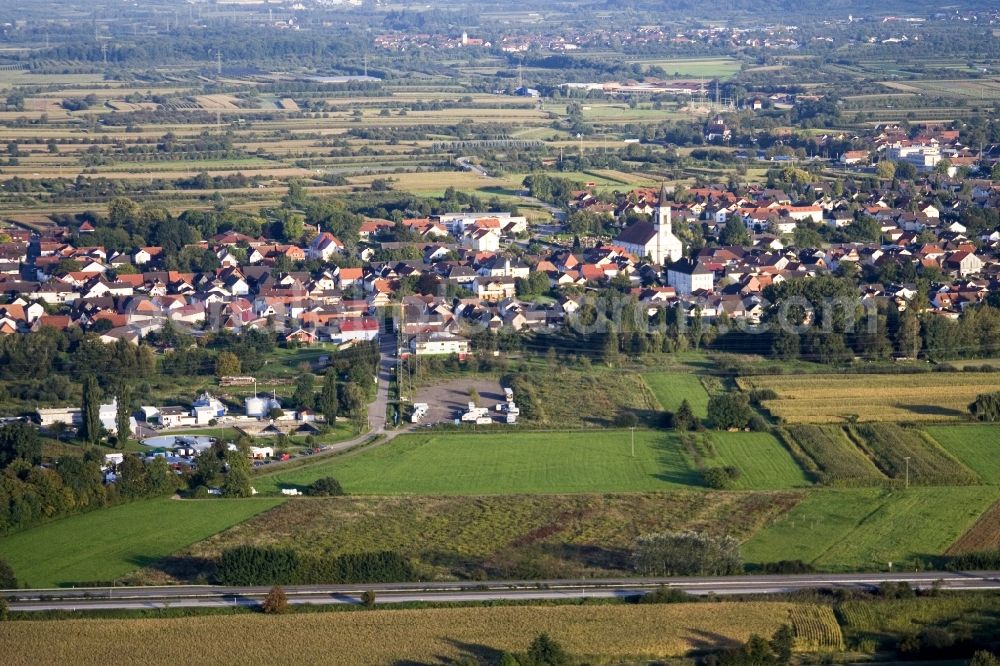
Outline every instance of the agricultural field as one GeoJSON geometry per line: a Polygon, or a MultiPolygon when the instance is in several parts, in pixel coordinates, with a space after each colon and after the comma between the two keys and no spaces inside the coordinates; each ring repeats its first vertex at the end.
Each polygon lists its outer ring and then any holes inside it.
{"type": "Polygon", "coordinates": [[[892,424],[863,424],[849,427],[848,433],[854,441],[870,455],[876,464],[887,476],[911,485],[962,485],[978,483],[979,479],[974,473],[921,431],[892,424]]]}
{"type": "Polygon", "coordinates": [[[58,587],[96,581],[112,581],[127,573],[156,561],[179,549],[196,542],[280,504],[281,500],[271,499],[177,501],[165,498],[139,501],[69,517],[3,538],[0,542],[0,556],[12,565],[21,583],[33,587],[58,587]]]}
{"type": "Polygon", "coordinates": [[[1000,426],[994,425],[978,424],[962,426],[938,426],[925,428],[925,432],[946,450],[972,470],[986,483],[992,485],[1000,485],[1000,426]]]}
{"type": "Polygon", "coordinates": [[[740,70],[742,63],[738,60],[726,57],[719,58],[687,59],[647,60],[638,61],[645,66],[661,66],[670,76],[704,77],[711,78],[728,78],[740,70]]]}
{"type": "Polygon", "coordinates": [[[839,608],[844,636],[850,641],[871,640],[883,648],[894,648],[899,636],[913,633],[926,626],[936,626],[949,629],[956,634],[971,638],[996,639],[996,618],[1000,610],[1000,597],[995,593],[979,594],[947,594],[932,598],[889,600],[845,601],[839,608]]]}
{"type": "Polygon", "coordinates": [[[743,377],[737,381],[742,390],[771,389],[777,393],[778,399],[764,401],[763,405],[774,416],[789,424],[806,423],[844,423],[855,419],[861,421],[935,421],[942,422],[962,420],[968,417],[968,405],[981,393],[996,390],[997,380],[992,375],[977,373],[923,373],[919,374],[854,375],[787,375],[743,377]]]}
{"type": "Polygon", "coordinates": [[[634,373],[603,371],[597,368],[584,372],[557,367],[554,372],[533,372],[531,378],[540,404],[544,406],[544,418],[537,422],[554,427],[577,427],[610,426],[619,414],[630,411],[656,420],[659,409],[656,400],[640,374],[634,373]]]}
{"type": "Polygon", "coordinates": [[[885,482],[887,478],[850,440],[841,428],[829,426],[800,425],[788,428],[788,431],[801,448],[819,467],[821,481],[826,484],[837,486],[856,486],[873,485],[885,482]]]}
{"type": "Polygon", "coordinates": [[[328,475],[336,477],[348,493],[367,494],[415,494],[434,495],[652,491],[698,485],[700,476],[689,463],[674,434],[641,430],[635,432],[635,458],[631,454],[631,436],[629,430],[602,430],[598,431],[459,434],[425,434],[401,435],[390,443],[359,454],[298,469],[255,478],[255,485],[261,493],[276,493],[279,488],[304,487],[316,479],[328,475]]]}
{"type": "Polygon", "coordinates": [[[819,648],[840,647],[840,630],[831,611],[809,604],[778,602],[722,602],[654,605],[540,606],[377,610],[361,612],[317,613],[274,617],[252,614],[213,617],[209,623],[202,618],[115,620],[20,621],[0,623],[0,640],[6,647],[6,662],[10,665],[71,662],[83,666],[107,664],[109,645],[115,645],[115,658],[123,663],[168,664],[197,662],[257,664],[271,663],[277,654],[286,663],[329,663],[332,654],[339,665],[439,663],[465,657],[497,659],[502,651],[524,651],[535,636],[545,631],[573,654],[595,660],[681,656],[693,648],[718,647],[748,639],[751,634],[770,636],[784,623],[810,631],[799,639],[827,642],[819,648]]]}
{"type": "Polygon", "coordinates": [[[696,417],[703,419],[707,417],[707,406],[709,396],[697,374],[679,373],[646,373],[641,376],[643,380],[652,392],[662,409],[673,412],[677,410],[683,400],[687,399],[696,417]]]}
{"type": "Polygon", "coordinates": [[[1000,502],[991,507],[964,533],[946,550],[946,555],[957,555],[974,552],[978,552],[1000,548],[1000,502]]]}
{"type": "Polygon", "coordinates": [[[659,493],[482,496],[470,497],[353,497],[293,500],[176,553],[166,565],[155,566],[142,573],[143,578],[155,580],[168,576],[165,582],[192,581],[200,574],[211,576],[211,563],[227,548],[248,544],[290,547],[304,554],[327,555],[388,550],[403,554],[411,560],[421,576],[432,580],[491,578],[538,578],[629,575],[634,571],[631,554],[636,537],[654,531],[697,529],[744,539],[794,506],[802,497],[802,492],[705,492],[690,490],[659,493]]]}
{"type": "Polygon", "coordinates": [[[941,80],[919,80],[903,82],[881,82],[881,85],[895,91],[911,92],[934,97],[941,97],[993,101],[1000,99],[1000,82],[993,79],[957,79],[951,80],[943,79],[941,80]]]}
{"type": "Polygon", "coordinates": [[[814,490],[793,509],[753,536],[743,546],[744,559],[750,565],[787,559],[799,559],[825,571],[886,570],[892,561],[895,566],[910,567],[918,560],[926,566],[947,549],[1000,495],[1000,490],[989,487],[954,487],[912,488],[905,490],[865,489],[814,490]]]}
{"type": "Polygon", "coordinates": [[[704,449],[715,455],[707,459],[708,466],[732,466],[740,471],[740,476],[733,484],[733,489],[748,490],[765,490],[804,487],[810,484],[804,473],[785,447],[772,434],[760,432],[711,432],[704,435],[704,449]]]}

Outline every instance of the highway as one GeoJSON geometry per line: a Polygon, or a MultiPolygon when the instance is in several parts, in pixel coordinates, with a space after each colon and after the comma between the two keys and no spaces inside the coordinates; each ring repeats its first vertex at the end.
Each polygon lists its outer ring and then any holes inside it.
{"type": "MultiPolygon", "coordinates": [[[[462,603],[509,600],[577,600],[587,598],[627,598],[647,592],[663,585],[697,595],[765,595],[816,589],[871,589],[884,582],[905,582],[919,589],[939,585],[942,590],[967,591],[1000,590],[1000,572],[929,572],[905,573],[775,575],[685,578],[640,578],[527,581],[512,581],[284,586],[289,602],[298,605],[361,604],[361,594],[373,590],[380,605],[418,602],[462,603]]],[[[196,608],[258,606],[268,591],[269,587],[183,586],[113,587],[5,590],[0,595],[8,597],[11,610],[27,612],[97,610],[137,610],[163,608],[196,608]]]]}

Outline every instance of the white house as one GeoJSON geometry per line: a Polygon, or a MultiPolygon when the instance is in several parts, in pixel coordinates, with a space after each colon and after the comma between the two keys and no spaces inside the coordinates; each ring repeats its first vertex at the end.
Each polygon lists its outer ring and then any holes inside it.
{"type": "Polygon", "coordinates": [[[714,290],[714,273],[699,262],[694,262],[688,259],[683,259],[667,266],[668,284],[674,287],[678,295],[689,295],[698,290],[710,291],[714,290]]]}
{"type": "Polygon", "coordinates": [[[467,354],[470,348],[469,341],[463,337],[444,332],[434,332],[415,336],[410,342],[410,349],[416,356],[429,355],[452,354],[467,354]]]}
{"type": "Polygon", "coordinates": [[[337,253],[343,253],[345,249],[343,243],[329,232],[323,232],[315,237],[310,244],[307,255],[311,259],[319,259],[325,261],[329,260],[331,256],[337,253]]]}
{"type": "Polygon", "coordinates": [[[335,332],[331,333],[331,340],[336,343],[341,344],[357,341],[371,341],[377,339],[379,331],[379,324],[377,320],[370,317],[364,317],[347,320],[339,324],[339,332],[335,332]]]}

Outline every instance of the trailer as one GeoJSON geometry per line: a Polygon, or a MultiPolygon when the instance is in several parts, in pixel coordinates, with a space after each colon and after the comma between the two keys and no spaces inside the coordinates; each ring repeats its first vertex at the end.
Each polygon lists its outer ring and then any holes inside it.
{"type": "Polygon", "coordinates": [[[426,403],[414,403],[413,407],[414,410],[411,416],[411,423],[418,423],[427,413],[429,409],[429,405],[426,403]]]}

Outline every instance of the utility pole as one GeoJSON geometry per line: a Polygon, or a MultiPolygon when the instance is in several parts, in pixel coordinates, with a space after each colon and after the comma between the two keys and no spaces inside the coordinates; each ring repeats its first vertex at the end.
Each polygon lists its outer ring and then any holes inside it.
{"type": "Polygon", "coordinates": [[[217,50],[217,73],[220,77],[222,73],[222,55],[221,50],[217,50]]]}
{"type": "Polygon", "coordinates": [[[905,488],[909,488],[909,466],[910,456],[907,456],[904,458],[905,462],[905,488]]]}
{"type": "Polygon", "coordinates": [[[635,446],[634,438],[635,428],[633,425],[631,428],[630,426],[631,436],[631,457],[634,458],[635,456],[635,446]]]}
{"type": "Polygon", "coordinates": [[[103,59],[103,63],[106,67],[108,63],[107,55],[108,45],[106,41],[102,41],[101,46],[101,50],[103,59]]]}

